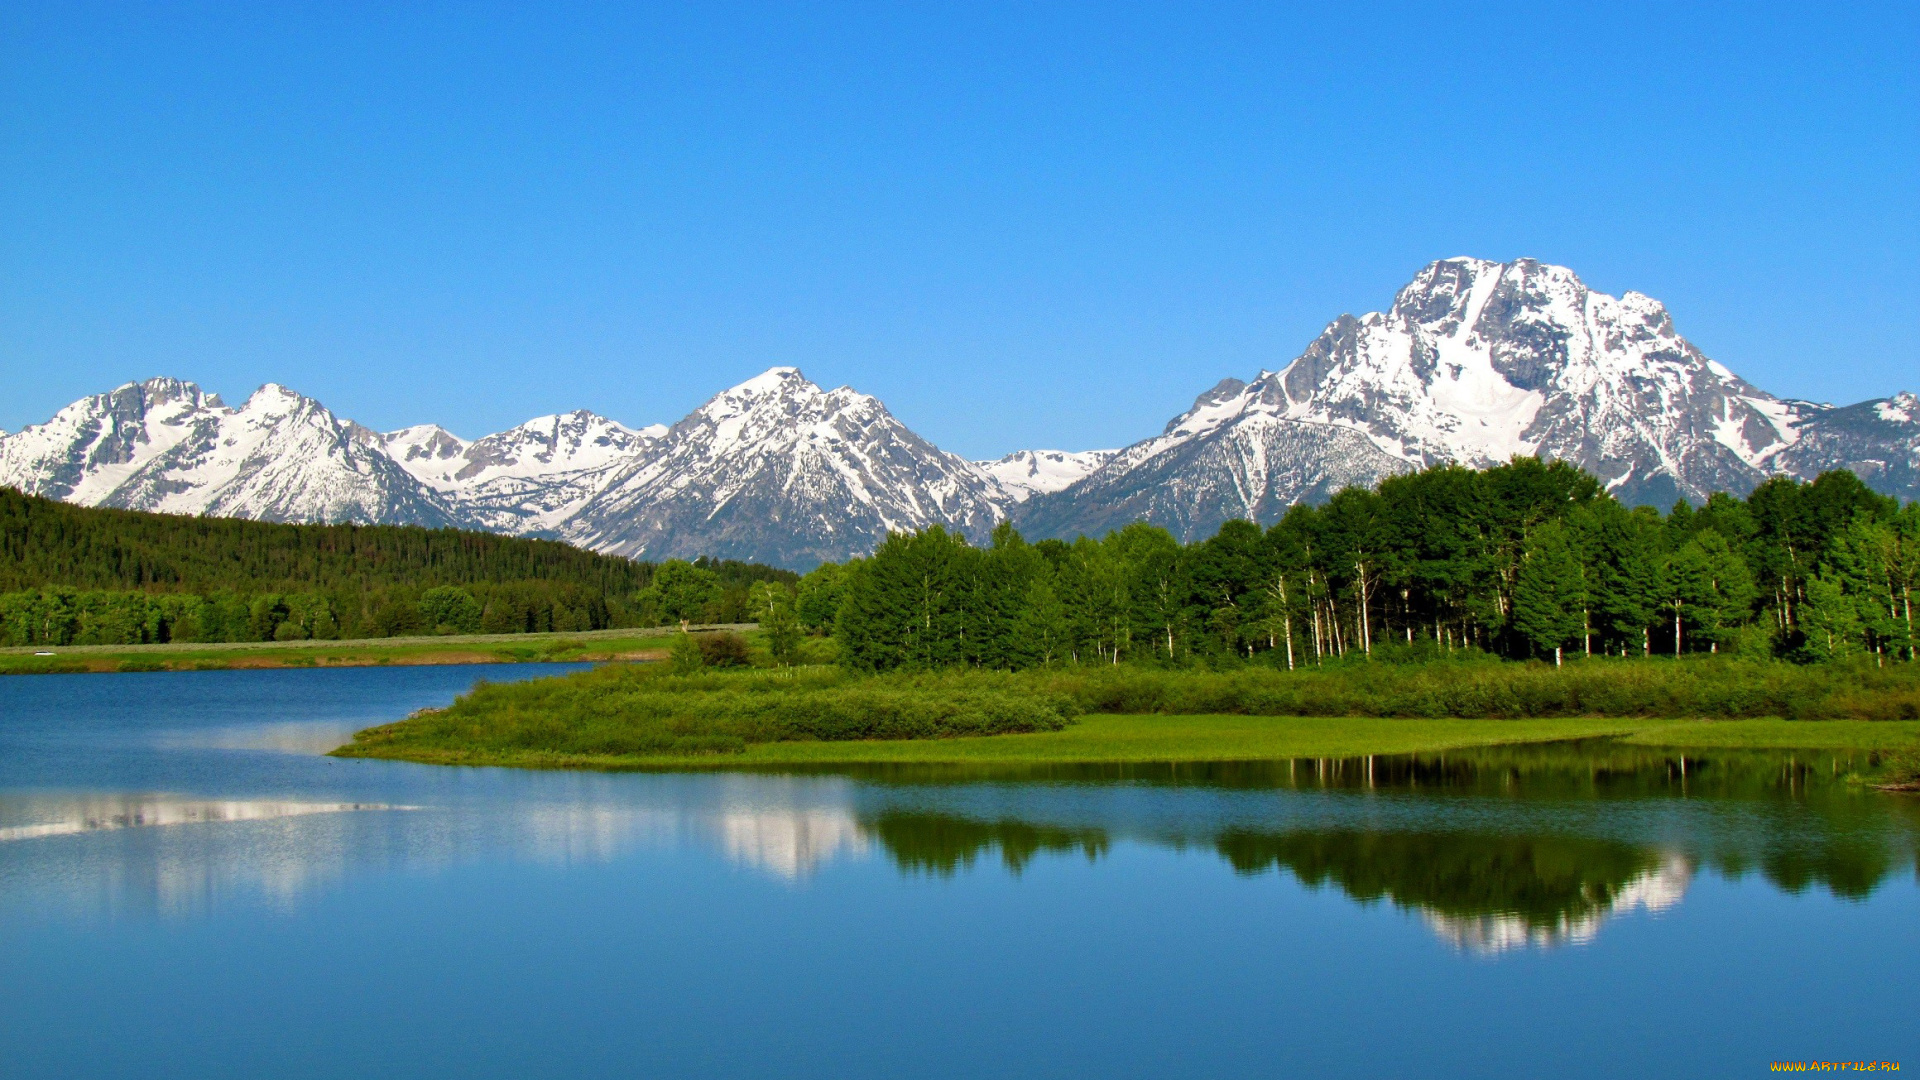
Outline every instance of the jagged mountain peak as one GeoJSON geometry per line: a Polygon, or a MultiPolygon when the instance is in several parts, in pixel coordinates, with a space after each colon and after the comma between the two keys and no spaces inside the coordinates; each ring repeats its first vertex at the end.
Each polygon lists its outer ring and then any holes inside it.
{"type": "Polygon", "coordinates": [[[1570,269],[1529,258],[1504,262],[1462,257],[1430,262],[1399,290],[1387,310],[1336,318],[1291,364],[1243,384],[1228,379],[1201,396],[1157,437],[1125,448],[1073,487],[1026,501],[1017,517],[1035,533],[1097,533],[1143,516],[1190,536],[1205,534],[1229,517],[1271,521],[1292,502],[1321,499],[1345,483],[1372,483],[1389,474],[1448,460],[1482,467],[1524,453],[1572,461],[1595,473],[1623,500],[1664,505],[1721,490],[1743,492],[1774,471],[1809,476],[1824,468],[1849,467],[1884,489],[1914,494],[1920,477],[1920,413],[1894,399],[1840,410],[1774,398],[1745,382],[1680,336],[1664,304],[1631,290],[1618,297],[1592,290],[1570,269]]]}
{"type": "Polygon", "coordinates": [[[596,549],[649,558],[701,554],[764,558],[799,567],[868,550],[889,532],[939,523],[981,536],[1003,517],[1007,493],[979,466],[932,446],[894,418],[877,399],[844,387],[826,392],[792,367],[779,366],[718,394],[671,428],[653,455],[628,467],[565,528],[564,536],[596,549]]]}
{"type": "Polygon", "coordinates": [[[1383,310],[1337,317],[1289,364],[1213,385],[1155,436],[1117,451],[1024,450],[990,462],[966,462],[916,436],[877,399],[844,386],[825,391],[792,366],[773,367],[717,394],[671,427],[631,428],[584,409],[540,417],[470,442],[429,423],[376,435],[278,382],[259,387],[236,409],[184,379],[152,378],[74,402],[46,422],[0,438],[0,482],[82,503],[284,520],[353,520],[463,525],[568,539],[597,549],[652,558],[708,554],[799,566],[866,553],[889,531],[941,524],[980,539],[1010,512],[1031,536],[1099,533],[1145,518],[1189,538],[1208,534],[1229,517],[1273,521],[1290,505],[1442,460],[1484,465],[1524,452],[1572,461],[1594,472],[1623,500],[1664,505],[1717,490],[1743,491],[1772,473],[1809,478],[1829,468],[1849,468],[1880,491],[1920,497],[1920,399],[1910,392],[1842,407],[1778,399],[1753,387],[1686,341],[1662,303],[1640,292],[1597,293],[1568,268],[1530,259],[1499,261],[1459,257],[1422,266],[1383,310]]]}
{"type": "Polygon", "coordinates": [[[1920,397],[1911,392],[1901,392],[1875,405],[1876,412],[1881,419],[1895,423],[1913,423],[1920,422],[1920,397]]]}
{"type": "Polygon", "coordinates": [[[1063,490],[1101,466],[1119,451],[1107,449],[1084,451],[1036,450],[1018,451],[990,461],[978,461],[973,463],[1000,484],[1014,502],[1022,502],[1034,495],[1063,490]]]}

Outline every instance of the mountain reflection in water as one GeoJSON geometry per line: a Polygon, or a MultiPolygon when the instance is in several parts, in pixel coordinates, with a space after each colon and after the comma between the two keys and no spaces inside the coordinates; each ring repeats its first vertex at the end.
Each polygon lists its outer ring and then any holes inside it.
{"type": "Polygon", "coordinates": [[[316,814],[360,811],[407,810],[418,808],[377,803],[301,802],[278,800],[212,800],[159,796],[101,796],[92,798],[35,800],[15,811],[32,819],[30,823],[0,826],[0,843],[38,838],[118,829],[265,820],[316,814]]]}
{"type": "Polygon", "coordinates": [[[1589,942],[1612,918],[1673,910],[1703,871],[1734,879],[1755,872],[1785,893],[1819,886],[1842,898],[1862,899],[1914,861],[1920,835],[1920,801],[1867,792],[1842,780],[1866,755],[1680,754],[1599,742],[1367,759],[1002,770],[872,769],[831,774],[607,775],[445,771],[400,766],[388,801],[0,794],[0,918],[23,909],[199,911],[242,891],[288,906],[327,883],[381,868],[431,868],[501,856],[556,865],[607,863],[646,848],[710,852],[750,871],[798,886],[829,866],[883,857],[904,876],[938,880],[1000,868],[1017,878],[1048,858],[1099,863],[1121,844],[1216,856],[1240,876],[1286,875],[1308,887],[1408,912],[1449,945],[1475,955],[1589,942]]]}

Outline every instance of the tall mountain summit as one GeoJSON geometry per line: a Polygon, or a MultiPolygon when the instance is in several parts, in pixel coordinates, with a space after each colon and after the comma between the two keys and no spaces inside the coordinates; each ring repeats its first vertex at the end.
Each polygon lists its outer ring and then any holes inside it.
{"type": "Polygon", "coordinates": [[[677,424],[632,428],[586,411],[546,416],[470,443],[430,423],[382,434],[335,416],[318,402],[271,383],[234,408],[185,381],[154,379],[75,402],[47,422],[0,438],[0,484],[84,504],[286,521],[352,521],[454,525],[565,539],[598,550],[649,558],[710,554],[804,567],[868,552],[889,531],[940,524],[979,539],[1010,516],[1032,537],[1095,534],[1144,518],[1192,539],[1237,516],[1271,523],[1291,504],[1444,460],[1482,466],[1522,452],[1571,461],[1598,475],[1620,499],[1662,505],[1723,490],[1743,493],[1772,473],[1806,478],[1847,467],[1879,491],[1920,499],[1920,401],[1912,393],[1841,407],[1777,398],[1748,384],[1682,338],[1661,303],[1632,291],[1618,298],[1590,290],[1570,270],[1529,260],[1501,263],[1457,257],[1426,266],[1383,312],[1337,318],[1285,368],[1218,383],[1156,435],[1116,451],[1025,450],[980,463],[942,451],[901,424],[877,399],[845,387],[826,391],[792,368],[774,368],[716,396],[677,424]]]}
{"type": "Polygon", "coordinates": [[[1920,413],[1911,394],[1842,408],[1777,398],[1748,384],[1680,336],[1660,302],[1632,291],[1619,298],[1592,291],[1571,270],[1524,259],[1507,264],[1458,257],[1431,264],[1400,291],[1389,311],[1336,318],[1294,362],[1244,383],[1229,379],[1204,394],[1159,435],[1127,447],[1073,486],[1026,501],[1015,518],[1035,534],[1096,533],[1144,517],[1188,536],[1206,534],[1231,517],[1273,521],[1292,502],[1321,500],[1339,488],[1448,460],[1481,467],[1523,453],[1570,461],[1594,473],[1623,501],[1664,505],[1722,490],[1743,493],[1774,472],[1809,478],[1827,469],[1850,468],[1875,488],[1907,498],[1920,497],[1920,413]]]}

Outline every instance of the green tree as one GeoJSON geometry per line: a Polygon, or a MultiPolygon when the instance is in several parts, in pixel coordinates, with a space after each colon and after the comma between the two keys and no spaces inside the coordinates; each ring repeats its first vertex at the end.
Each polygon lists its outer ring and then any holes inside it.
{"type": "Polygon", "coordinates": [[[1699,635],[1708,641],[1710,651],[1718,652],[1721,645],[1730,643],[1736,629],[1749,623],[1756,596],[1752,575],[1743,557],[1718,530],[1702,529],[1687,545],[1699,549],[1706,571],[1704,586],[1692,599],[1692,610],[1699,635]]]}
{"type": "Polygon", "coordinates": [[[1015,628],[1018,667],[1051,667],[1064,658],[1070,645],[1070,629],[1066,610],[1053,587],[1051,569],[1043,569],[1030,578],[1015,628]]]}
{"type": "Polygon", "coordinates": [[[775,582],[763,582],[755,587],[755,595],[758,605],[756,616],[775,663],[789,667],[796,660],[803,633],[799,620],[795,613],[793,591],[786,586],[775,582]]]}
{"type": "Polygon", "coordinates": [[[1564,646],[1581,635],[1585,627],[1584,611],[1588,599],[1584,573],[1564,524],[1551,519],[1537,527],[1527,539],[1515,581],[1513,619],[1515,630],[1539,653],[1551,653],[1557,667],[1562,663],[1564,646]]]}
{"type": "Polygon", "coordinates": [[[843,580],[847,569],[834,563],[824,563],[800,578],[795,606],[795,612],[800,622],[807,630],[815,632],[830,632],[838,616],[844,593],[843,580]]]}
{"type": "Polygon", "coordinates": [[[690,623],[703,620],[709,606],[720,600],[722,591],[718,576],[711,570],[678,559],[666,561],[654,570],[651,583],[641,594],[642,605],[652,608],[663,622],[678,622],[684,634],[690,623]]]}
{"type": "Polygon", "coordinates": [[[424,591],[418,604],[426,624],[439,633],[471,634],[480,632],[483,613],[482,607],[470,592],[457,586],[438,586],[424,591]]]}
{"type": "Polygon", "coordinates": [[[1864,633],[1857,604],[1837,576],[1823,571],[1817,571],[1806,580],[1806,597],[1802,604],[1801,621],[1804,632],[1803,652],[1815,659],[1834,660],[1859,652],[1864,633]]]}

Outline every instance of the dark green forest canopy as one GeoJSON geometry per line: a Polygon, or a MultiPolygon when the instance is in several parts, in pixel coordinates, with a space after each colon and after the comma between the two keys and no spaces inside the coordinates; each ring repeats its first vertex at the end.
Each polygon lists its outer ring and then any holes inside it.
{"type": "Polygon", "coordinates": [[[1809,483],[1774,477],[1744,499],[1717,493],[1698,510],[1682,502],[1666,515],[1616,502],[1594,477],[1571,465],[1520,457],[1481,471],[1448,464],[1384,480],[1376,489],[1347,488],[1321,506],[1296,505],[1271,528],[1231,520],[1208,540],[1183,546],[1164,530],[1139,523],[1097,539],[1026,541],[1004,524],[984,549],[937,528],[890,536],[871,558],[821,567],[801,580],[795,609],[803,624],[837,633],[845,661],[861,669],[1018,668],[1131,661],[1267,663],[1290,668],[1355,658],[1430,658],[1470,652],[1562,662],[1568,654],[1625,656],[1705,652],[1824,661],[1864,653],[1885,662],[1913,659],[1912,590],[1920,571],[1920,509],[1875,494],[1849,472],[1830,472],[1809,483]]]}
{"type": "Polygon", "coordinates": [[[678,584],[670,606],[654,586],[662,566],[583,550],[557,541],[508,537],[483,532],[398,526],[286,524],[81,507],[0,488],[0,644],[119,644],[174,640],[235,641],[431,632],[521,632],[653,625],[683,617],[705,622],[752,619],[751,589],[759,583],[792,584],[798,575],[775,568],[730,560],[664,563],[678,584]]]}

